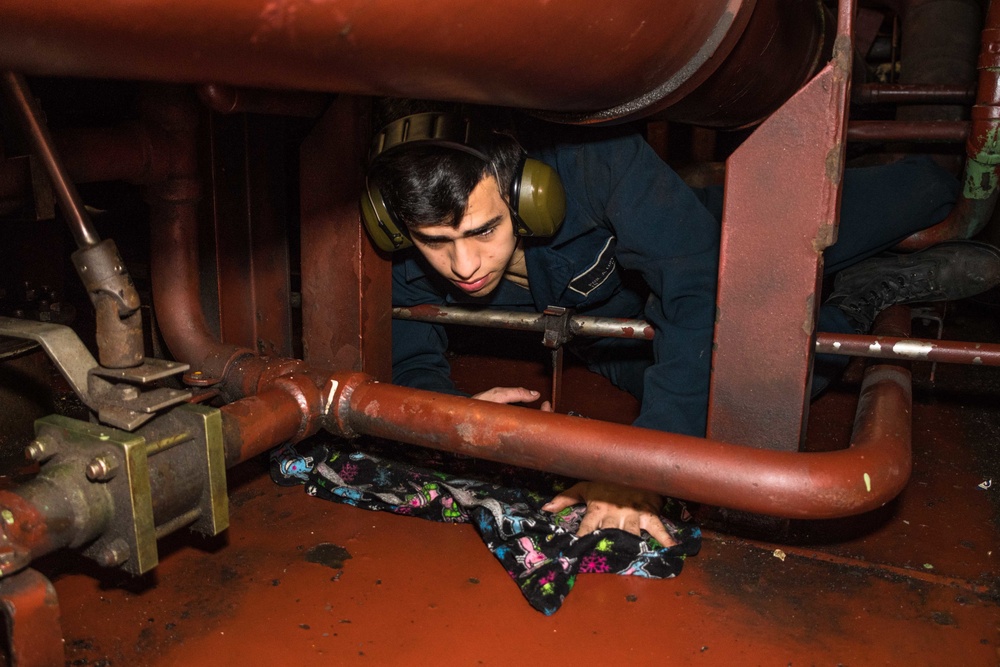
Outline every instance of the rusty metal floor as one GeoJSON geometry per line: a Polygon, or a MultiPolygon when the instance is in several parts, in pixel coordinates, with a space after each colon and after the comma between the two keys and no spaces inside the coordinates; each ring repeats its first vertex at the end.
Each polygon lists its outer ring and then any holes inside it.
{"type": "MultiPolygon", "coordinates": [[[[654,581],[609,575],[583,575],[558,613],[548,618],[531,609],[470,526],[439,524],[332,504],[271,483],[261,463],[246,464],[231,476],[232,526],[222,539],[203,543],[178,535],[162,546],[160,567],[149,577],[135,581],[103,573],[74,557],[52,556],[39,567],[54,579],[60,599],[68,665],[404,665],[427,662],[445,665],[502,665],[520,662],[579,664],[597,663],[743,665],[991,665],[1000,663],[1000,611],[995,562],[999,559],[1000,375],[997,369],[938,367],[931,387],[928,365],[915,368],[914,477],[901,498],[881,511],[851,520],[796,525],[781,543],[745,537],[709,525],[701,554],[689,560],[678,579],[654,581]],[[306,552],[323,542],[338,546],[323,563],[309,562],[306,552]],[[987,491],[977,486],[995,474],[996,485],[987,491]]],[[[580,368],[567,370],[564,407],[592,416],[629,421],[635,403],[580,368]]],[[[849,378],[813,405],[809,443],[844,442],[851,427],[856,387],[849,378]]],[[[456,374],[471,390],[500,373],[545,387],[543,364],[457,358],[456,374]]],[[[953,311],[946,338],[962,338],[964,324],[974,323],[985,340],[997,340],[996,310],[975,303],[953,311]]]]}

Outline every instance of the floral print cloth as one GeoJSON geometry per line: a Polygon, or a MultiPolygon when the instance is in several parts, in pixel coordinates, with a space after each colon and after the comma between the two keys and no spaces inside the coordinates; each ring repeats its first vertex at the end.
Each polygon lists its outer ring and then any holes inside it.
{"type": "Polygon", "coordinates": [[[687,556],[699,553],[702,534],[681,502],[667,499],[660,518],[678,544],[667,548],[648,536],[641,538],[618,529],[604,529],[579,538],[575,533],[584,514],[584,505],[575,505],[555,514],[541,510],[542,505],[573,482],[557,476],[391,442],[372,440],[364,442],[313,439],[297,445],[284,445],[271,454],[271,476],[280,485],[303,484],[310,495],[374,511],[385,511],[437,521],[471,523],[534,608],[548,615],[558,610],[581,573],[612,573],[664,579],[678,575],[687,556]]]}

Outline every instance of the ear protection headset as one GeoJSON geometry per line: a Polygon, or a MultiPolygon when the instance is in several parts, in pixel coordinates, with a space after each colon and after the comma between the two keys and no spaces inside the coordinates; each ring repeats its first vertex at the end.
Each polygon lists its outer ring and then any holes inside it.
{"type": "MultiPolygon", "coordinates": [[[[512,215],[516,234],[531,237],[550,237],[557,231],[565,216],[565,193],[557,172],[545,163],[522,156],[519,166],[506,191],[500,181],[495,164],[482,152],[476,148],[471,122],[453,114],[431,112],[407,116],[391,123],[375,136],[369,159],[369,171],[381,156],[405,146],[429,145],[443,147],[473,155],[490,166],[512,215]]],[[[403,223],[395,219],[377,187],[366,178],[366,186],[361,198],[361,215],[368,233],[379,248],[388,252],[405,248],[412,245],[403,223]]]]}

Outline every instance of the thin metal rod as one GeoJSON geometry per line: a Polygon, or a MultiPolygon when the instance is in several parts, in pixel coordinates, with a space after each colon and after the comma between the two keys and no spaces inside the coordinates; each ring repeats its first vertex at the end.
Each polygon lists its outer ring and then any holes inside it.
{"type": "Polygon", "coordinates": [[[971,123],[966,121],[853,121],[848,124],[847,139],[851,142],[884,142],[893,141],[949,143],[964,143],[970,133],[971,123]]]}
{"type": "MultiPolygon", "coordinates": [[[[877,336],[818,332],[816,343],[816,353],[887,359],[898,359],[974,365],[1000,366],[1000,345],[986,343],[900,338],[877,336]]],[[[423,305],[409,308],[395,308],[392,313],[394,318],[420,321],[508,329],[536,331],[544,330],[543,315],[513,311],[472,309],[459,307],[423,305]]],[[[647,339],[652,339],[652,325],[642,320],[573,316],[571,320],[571,330],[574,335],[647,339]]]]}
{"type": "Polygon", "coordinates": [[[552,411],[556,412],[561,401],[562,385],[563,359],[564,349],[561,345],[551,351],[552,375],[552,385],[550,402],[552,411]]]}
{"type": "Polygon", "coordinates": [[[872,358],[909,360],[991,366],[1000,366],[1000,345],[983,343],[927,340],[877,336],[818,333],[815,352],[872,358]]]}
{"type": "MultiPolygon", "coordinates": [[[[397,319],[420,321],[441,324],[455,324],[528,331],[545,331],[545,315],[541,313],[463,308],[459,307],[429,305],[425,305],[393,309],[393,317],[397,319]]],[[[611,337],[646,340],[653,340],[653,327],[643,320],[619,318],[598,317],[574,315],[570,319],[570,333],[574,336],[601,337],[611,337]]]]}
{"type": "Polygon", "coordinates": [[[976,96],[976,85],[885,84],[862,84],[852,89],[852,102],[860,104],[927,104],[936,103],[969,104],[974,103],[976,96]]]}
{"type": "Polygon", "coordinates": [[[79,248],[90,248],[100,243],[101,239],[86,214],[78,193],[55,149],[53,141],[43,120],[42,114],[35,99],[31,94],[24,77],[17,73],[6,71],[0,79],[22,124],[33,151],[41,161],[52,182],[52,185],[72,234],[79,248]]]}

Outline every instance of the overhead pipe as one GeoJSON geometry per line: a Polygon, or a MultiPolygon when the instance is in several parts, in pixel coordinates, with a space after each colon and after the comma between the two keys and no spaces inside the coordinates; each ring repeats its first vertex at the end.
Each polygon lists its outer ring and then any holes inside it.
{"type": "Polygon", "coordinates": [[[509,0],[501,5],[476,3],[474,12],[468,0],[439,0],[431,13],[422,4],[399,0],[286,3],[262,3],[256,0],[146,0],[140,3],[39,3],[33,0],[7,0],[0,11],[0,66],[36,75],[147,80],[255,88],[423,98],[494,105],[551,112],[559,121],[582,123],[621,122],[668,110],[684,99],[687,103],[678,113],[719,126],[743,125],[766,117],[800,87],[823,61],[822,3],[797,0],[621,0],[596,7],[586,3],[509,0]]]}

